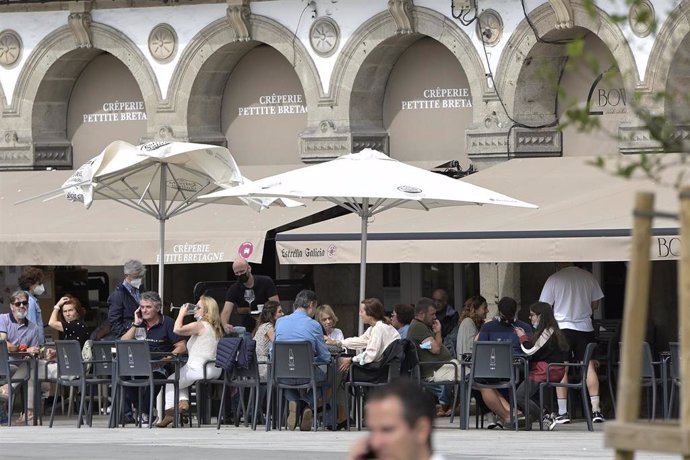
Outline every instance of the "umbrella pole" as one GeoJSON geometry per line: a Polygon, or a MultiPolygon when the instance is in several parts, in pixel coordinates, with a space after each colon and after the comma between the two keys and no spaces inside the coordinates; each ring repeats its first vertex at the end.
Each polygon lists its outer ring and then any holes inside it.
{"type": "MultiPolygon", "coordinates": [[[[165,246],[165,218],[167,195],[167,170],[166,165],[162,165],[160,172],[159,213],[159,269],[158,292],[162,300],[164,296],[164,268],[165,246]]],[[[164,309],[164,304],[162,307],[162,312],[164,309]]]]}
{"type": "MultiPolygon", "coordinates": [[[[369,198],[364,198],[362,202],[361,223],[361,247],[360,254],[361,252],[360,267],[360,289],[357,309],[359,310],[359,303],[365,298],[366,278],[367,243],[368,222],[369,212],[369,198]]],[[[361,318],[358,314],[358,329],[359,335],[363,335],[363,323],[361,318]]]]}

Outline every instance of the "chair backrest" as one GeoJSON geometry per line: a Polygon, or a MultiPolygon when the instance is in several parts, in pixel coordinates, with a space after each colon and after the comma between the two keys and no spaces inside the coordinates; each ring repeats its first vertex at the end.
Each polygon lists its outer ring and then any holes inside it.
{"type": "Polygon", "coordinates": [[[75,340],[59,340],[55,342],[56,344],[56,348],[58,371],[58,378],[73,377],[84,378],[85,374],[84,367],[82,361],[81,348],[79,342],[75,340]]]}
{"type": "Polygon", "coordinates": [[[272,375],[274,379],[291,378],[308,379],[312,379],[314,375],[314,354],[312,344],[307,341],[292,342],[286,341],[277,341],[273,343],[272,364],[272,375]]]}
{"type": "Polygon", "coordinates": [[[94,341],[92,344],[92,360],[97,361],[93,365],[93,372],[94,376],[100,378],[111,377],[113,373],[113,352],[116,347],[116,342],[112,341],[94,341]]]}
{"type": "MultiPolygon", "coordinates": [[[[655,379],[655,373],[651,348],[648,342],[643,342],[642,357],[642,365],[640,371],[640,376],[643,380],[648,379],[655,379]]],[[[623,349],[623,345],[622,342],[619,342],[620,349],[623,349]]]]}
{"type": "Polygon", "coordinates": [[[479,379],[514,380],[512,342],[504,341],[479,341],[474,343],[473,349],[471,373],[473,379],[479,379]]]}
{"type": "Polygon", "coordinates": [[[621,319],[600,319],[598,320],[593,320],[593,324],[595,335],[595,341],[597,342],[598,346],[594,356],[598,359],[607,358],[612,362],[617,360],[614,354],[617,351],[615,345],[620,341],[621,319]]]}
{"type": "Polygon", "coordinates": [[[117,372],[119,377],[152,377],[151,358],[149,347],[146,341],[129,340],[127,341],[120,341],[116,343],[116,352],[117,372]]]}
{"type": "Polygon", "coordinates": [[[7,345],[7,342],[3,340],[4,341],[0,341],[0,379],[8,379],[11,375],[10,367],[9,362],[9,353],[7,345]]]}
{"type": "Polygon", "coordinates": [[[680,379],[680,368],[679,370],[680,359],[679,342],[670,342],[669,344],[671,357],[670,358],[671,362],[670,371],[670,377],[674,380],[680,379]]]}

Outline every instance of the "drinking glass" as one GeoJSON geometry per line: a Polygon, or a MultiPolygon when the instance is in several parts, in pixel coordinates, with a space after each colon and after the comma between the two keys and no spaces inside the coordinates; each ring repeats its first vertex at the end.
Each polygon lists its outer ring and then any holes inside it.
{"type": "Polygon", "coordinates": [[[245,289],[244,293],[244,297],[245,301],[249,304],[250,309],[251,309],[251,305],[255,299],[255,294],[253,290],[254,289],[245,289]]]}

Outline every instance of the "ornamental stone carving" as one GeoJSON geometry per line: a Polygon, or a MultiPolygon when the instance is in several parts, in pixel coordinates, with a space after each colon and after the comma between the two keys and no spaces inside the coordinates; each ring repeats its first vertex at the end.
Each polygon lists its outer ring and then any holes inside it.
{"type": "Polygon", "coordinates": [[[477,37],[481,40],[488,46],[495,46],[501,39],[504,27],[501,16],[495,10],[487,9],[480,14],[477,21],[476,29],[477,37]]]}
{"type": "Polygon", "coordinates": [[[652,32],[654,28],[656,20],[654,7],[649,0],[641,0],[631,5],[628,17],[631,29],[635,35],[641,38],[649,36],[652,32]]]}
{"type": "Polygon", "coordinates": [[[68,23],[75,39],[75,44],[77,48],[88,48],[92,47],[91,36],[91,14],[88,12],[73,12],[68,17],[68,23]]]}
{"type": "Polygon", "coordinates": [[[21,54],[22,46],[19,35],[15,32],[10,30],[7,30],[0,33],[0,64],[6,67],[10,67],[17,63],[21,54]]]}
{"type": "Polygon", "coordinates": [[[320,57],[329,57],[337,50],[340,37],[340,33],[338,25],[333,19],[326,17],[321,17],[312,24],[309,35],[311,47],[320,57]]]}
{"type": "Polygon", "coordinates": [[[414,6],[413,0],[388,0],[388,9],[396,24],[398,34],[409,34],[414,32],[414,23],[412,14],[412,10],[414,6]]]}
{"type": "Polygon", "coordinates": [[[174,29],[170,25],[162,23],[153,28],[148,38],[148,47],[151,54],[156,60],[163,63],[168,62],[174,58],[177,48],[177,37],[174,29]]]}
{"type": "Polygon", "coordinates": [[[574,27],[573,10],[571,5],[570,0],[549,0],[550,5],[553,9],[556,16],[556,29],[566,29],[574,27]]]}
{"type": "Polygon", "coordinates": [[[249,0],[227,0],[228,8],[227,6],[226,16],[229,26],[235,34],[235,41],[248,41],[251,39],[250,32],[250,13],[249,0]]]}

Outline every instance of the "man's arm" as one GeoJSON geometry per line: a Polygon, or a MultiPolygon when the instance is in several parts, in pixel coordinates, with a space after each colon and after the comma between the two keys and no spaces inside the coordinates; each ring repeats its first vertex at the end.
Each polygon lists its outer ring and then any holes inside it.
{"type": "Polygon", "coordinates": [[[315,350],[317,361],[326,363],[330,362],[331,358],[330,352],[329,352],[325,342],[320,324],[314,321],[312,332],[316,343],[316,350],[315,350]]]}
{"type": "Polygon", "coordinates": [[[601,300],[596,300],[591,303],[592,311],[594,311],[598,309],[600,305],[601,300]]]}
{"type": "Polygon", "coordinates": [[[186,344],[185,340],[180,340],[174,344],[174,347],[172,351],[173,354],[176,355],[184,354],[186,351],[186,344]]]}
{"type": "Polygon", "coordinates": [[[435,320],[432,326],[432,330],[434,334],[432,338],[432,346],[431,350],[430,350],[432,354],[439,354],[441,351],[443,342],[442,335],[442,328],[440,322],[437,320],[435,320]]]}
{"type": "Polygon", "coordinates": [[[221,314],[221,322],[224,330],[228,333],[233,331],[233,327],[229,322],[234,306],[232,302],[226,300],[223,307],[221,314]]]}

